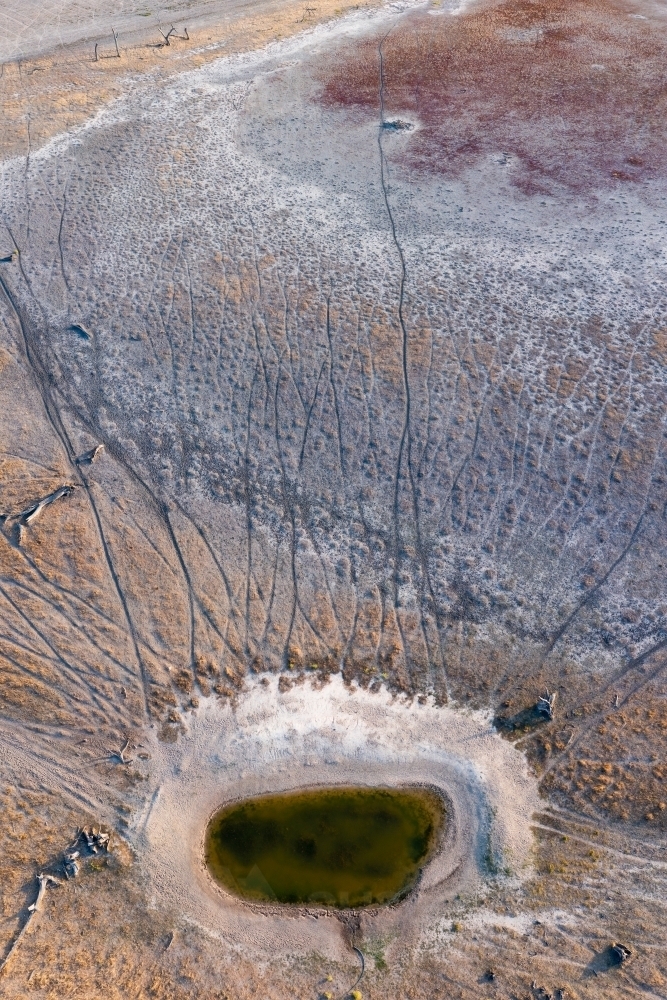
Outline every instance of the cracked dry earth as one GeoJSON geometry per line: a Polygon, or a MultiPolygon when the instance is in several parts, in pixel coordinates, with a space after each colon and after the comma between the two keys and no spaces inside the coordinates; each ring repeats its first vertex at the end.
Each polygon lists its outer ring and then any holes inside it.
{"type": "Polygon", "coordinates": [[[0,975],[6,997],[311,997],[348,989],[358,976],[357,946],[367,958],[361,989],[368,998],[666,996],[667,562],[665,432],[667,340],[667,26],[660,5],[510,0],[455,9],[436,3],[355,11],[263,47],[225,56],[192,41],[199,68],[163,53],[160,73],[128,50],[113,72],[76,49],[47,57],[36,104],[25,65],[6,63],[0,85],[11,119],[0,178],[0,505],[1,946],[3,959],[27,918],[40,871],[55,873],[77,827],[105,824],[115,845],[110,855],[86,857],[79,878],[48,889],[41,910],[0,975]],[[533,829],[530,862],[519,872],[481,850],[472,879],[439,904],[438,924],[411,935],[363,913],[358,926],[327,917],[316,946],[300,947],[297,922],[271,955],[260,950],[283,918],[264,914],[253,939],[235,939],[233,923],[188,919],[149,869],[143,831],[170,767],[174,822],[189,809],[184,748],[211,711],[234,720],[265,679],[275,704],[312,685],[320,698],[394,699],[410,717],[422,709],[491,721],[534,776],[543,800],[523,820],[533,829]],[[61,134],[62,104],[84,89],[89,110],[61,134]],[[553,722],[533,711],[545,690],[558,693],[553,722]],[[615,966],[609,946],[620,940],[632,953],[615,966]],[[65,99],[59,89],[60,60],[67,64],[65,99]]]}

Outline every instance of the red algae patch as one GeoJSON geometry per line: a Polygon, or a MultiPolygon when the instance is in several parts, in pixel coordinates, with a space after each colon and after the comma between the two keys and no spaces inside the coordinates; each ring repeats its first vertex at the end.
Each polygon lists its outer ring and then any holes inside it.
{"type": "Polygon", "coordinates": [[[544,2],[514,1],[452,17],[420,11],[404,16],[389,33],[360,41],[341,58],[323,81],[322,102],[379,115],[380,95],[380,49],[383,63],[383,98],[385,118],[413,116],[420,124],[399,156],[406,167],[454,178],[490,156],[509,166],[510,182],[526,194],[554,194],[558,191],[587,192],[612,184],[635,183],[667,174],[667,33],[663,26],[638,16],[630,10],[604,3],[544,2]]]}

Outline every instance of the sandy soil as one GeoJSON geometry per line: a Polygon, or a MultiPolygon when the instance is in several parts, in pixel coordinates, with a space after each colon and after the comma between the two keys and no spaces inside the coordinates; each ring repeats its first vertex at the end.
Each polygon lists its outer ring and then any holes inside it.
{"type": "MultiPolygon", "coordinates": [[[[201,43],[205,30],[209,43],[215,36],[230,35],[229,26],[238,20],[254,18],[274,20],[274,30],[280,31],[280,24],[291,7],[283,3],[250,3],[246,0],[235,0],[222,5],[213,0],[173,0],[169,3],[143,4],[129,0],[20,0],[4,0],[0,5],[0,62],[31,59],[42,54],[51,54],[59,46],[72,47],[84,41],[89,42],[88,51],[98,42],[100,55],[113,57],[115,53],[114,30],[122,53],[140,43],[160,44],[168,30],[174,25],[179,39],[170,38],[170,46],[176,46],[186,30],[196,45],[201,43]]],[[[323,4],[305,14],[303,4],[294,8],[304,20],[320,20],[314,14],[322,14],[323,4]]],[[[341,12],[347,6],[342,3],[338,8],[341,12]]]]}

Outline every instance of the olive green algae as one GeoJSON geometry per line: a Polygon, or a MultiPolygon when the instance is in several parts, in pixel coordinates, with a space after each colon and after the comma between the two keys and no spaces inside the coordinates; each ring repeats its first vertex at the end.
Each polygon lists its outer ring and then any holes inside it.
{"type": "Polygon", "coordinates": [[[205,853],[209,870],[219,885],[247,900],[344,908],[393,902],[405,896],[414,885],[421,868],[433,852],[444,822],[445,810],[441,798],[430,790],[419,788],[342,788],[312,790],[250,799],[224,807],[211,818],[206,834],[205,853]]]}

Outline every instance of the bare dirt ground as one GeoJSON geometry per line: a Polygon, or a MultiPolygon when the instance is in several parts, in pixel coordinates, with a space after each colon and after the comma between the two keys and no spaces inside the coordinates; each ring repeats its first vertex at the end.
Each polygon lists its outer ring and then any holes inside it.
{"type": "Polygon", "coordinates": [[[364,997],[614,997],[667,995],[665,886],[667,810],[665,391],[667,352],[666,29],[660,6],[509,1],[478,5],[197,7],[160,46],[161,7],[139,28],[142,11],[87,7],[65,39],[77,44],[42,55],[47,9],[15,31],[0,82],[3,123],[0,175],[0,716],[2,772],[0,962],[29,918],[40,872],[57,877],[0,976],[7,997],[343,997],[360,974],[364,997]],[[414,898],[393,910],[347,917],[262,912],[219,898],[200,869],[205,818],[226,795],[347,780],[440,783],[452,800],[452,839],[414,898]],[[78,877],[65,881],[63,859],[78,826],[110,830],[112,852],[82,850],[78,877]],[[106,33],[94,61],[95,18],[110,14],[119,33],[120,58],[106,33]],[[553,721],[533,709],[546,690],[557,694],[553,721]],[[619,965],[609,946],[619,940],[632,951],[619,965]]]}
{"type": "Polygon", "coordinates": [[[235,708],[210,697],[188,720],[183,738],[173,745],[153,740],[149,805],[133,822],[130,836],[160,894],[189,919],[216,929],[230,947],[250,949],[263,959],[299,948],[345,962],[346,945],[337,932],[337,914],[304,912],[296,921],[290,907],[243,907],[216,888],[203,863],[203,835],[211,815],[225,802],[252,795],[307,786],[363,784],[380,785],[428,784],[440,789],[448,805],[449,821],[439,854],[428,866],[412,899],[403,905],[373,912],[373,932],[386,941],[409,938],[412,943],[431,936],[442,918],[442,907],[460,894],[484,893],[485,885],[480,873],[489,864],[517,883],[533,874],[531,816],[541,805],[534,777],[528,774],[525,758],[508,742],[499,738],[486,715],[400,700],[358,689],[352,692],[337,674],[327,685],[303,683],[281,693],[276,679],[265,685],[255,682],[235,708]]]}

